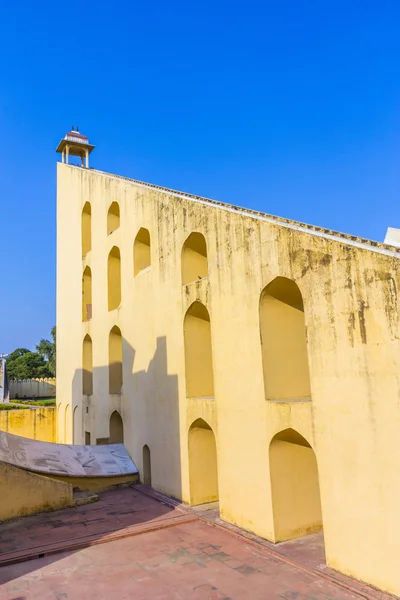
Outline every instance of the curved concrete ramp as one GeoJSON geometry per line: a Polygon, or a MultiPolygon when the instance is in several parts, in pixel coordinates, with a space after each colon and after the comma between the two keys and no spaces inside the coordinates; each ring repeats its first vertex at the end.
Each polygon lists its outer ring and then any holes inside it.
{"type": "Polygon", "coordinates": [[[34,440],[14,435],[0,431],[0,461],[32,472],[51,477],[74,478],[119,478],[129,476],[138,475],[138,470],[128,454],[123,444],[116,444],[93,446],[59,444],[34,440]]]}

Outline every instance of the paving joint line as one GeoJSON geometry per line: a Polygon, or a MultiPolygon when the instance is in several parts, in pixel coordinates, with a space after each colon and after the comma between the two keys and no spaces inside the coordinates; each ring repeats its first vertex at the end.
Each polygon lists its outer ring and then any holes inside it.
{"type": "Polygon", "coordinates": [[[8,556],[0,557],[0,567],[7,566],[13,564],[20,563],[48,556],[65,552],[70,552],[131,537],[135,537],[140,535],[174,527],[184,524],[190,523],[199,519],[194,515],[184,515],[189,518],[183,519],[176,518],[169,523],[164,520],[152,526],[139,528],[140,524],[134,526],[130,529],[126,529],[119,532],[104,532],[81,537],[77,539],[75,543],[65,544],[54,547],[44,546],[32,552],[27,549],[24,555],[15,556],[18,551],[14,551],[14,556],[8,556]],[[97,538],[102,535],[104,538],[97,538]]]}
{"type": "MultiPolygon", "coordinates": [[[[212,520],[196,512],[190,507],[183,504],[176,500],[163,495],[158,492],[153,493],[152,489],[144,489],[139,485],[134,487],[143,494],[160,502],[166,504],[183,512],[195,514],[200,520],[209,526],[217,528],[231,534],[237,538],[241,539],[258,548],[263,550],[268,554],[277,559],[316,577],[324,580],[366,600],[379,600],[376,596],[372,597],[364,593],[356,588],[318,570],[295,561],[278,552],[268,548],[256,540],[248,538],[245,530],[241,531],[234,531],[225,525],[212,520]]],[[[370,586],[372,592],[377,592],[395,600],[399,598],[391,594],[370,586]]],[[[358,582],[363,585],[370,585],[363,582],[358,582]]]]}

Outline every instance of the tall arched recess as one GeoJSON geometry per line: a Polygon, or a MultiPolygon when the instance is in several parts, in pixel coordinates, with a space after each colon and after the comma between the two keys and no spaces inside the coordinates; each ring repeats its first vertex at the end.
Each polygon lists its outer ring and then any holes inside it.
{"type": "Polygon", "coordinates": [[[150,234],[148,229],[144,228],[140,228],[140,229],[136,236],[134,243],[133,252],[134,272],[134,276],[138,275],[142,271],[147,268],[151,266],[151,249],[150,234]]]}
{"type": "Polygon", "coordinates": [[[88,265],[83,272],[82,283],[82,321],[89,321],[92,317],[92,276],[91,269],[88,265]]]}
{"type": "Polygon", "coordinates": [[[92,345],[92,341],[91,337],[87,334],[84,338],[83,342],[82,357],[82,393],[85,395],[93,395],[93,368],[92,345]]]}
{"type": "Polygon", "coordinates": [[[270,472],[275,542],[282,541],[302,536],[322,529],[322,517],[317,460],[314,452],[307,440],[293,429],[287,429],[275,435],[270,443],[269,454],[270,472]]]}
{"type": "Polygon", "coordinates": [[[196,505],[218,500],[218,481],[217,450],[215,436],[210,426],[202,419],[197,419],[191,426],[188,433],[189,474],[190,494],[190,505],[196,505]]]}
{"type": "Polygon", "coordinates": [[[110,311],[118,308],[121,302],[121,266],[120,251],[118,247],[114,246],[111,250],[108,257],[108,310],[110,311]]]}
{"type": "Polygon", "coordinates": [[[124,434],[123,421],[121,416],[118,411],[114,411],[111,415],[110,420],[110,425],[109,423],[110,431],[109,442],[110,444],[123,443],[124,439],[124,434]]]}
{"type": "Polygon", "coordinates": [[[120,394],[123,383],[122,358],[122,338],[120,329],[115,325],[111,330],[109,336],[109,394],[120,394]]]}
{"type": "Polygon", "coordinates": [[[194,232],[189,235],[184,244],[182,250],[181,264],[182,276],[182,285],[186,285],[193,282],[208,276],[208,268],[207,249],[205,237],[200,233],[194,232]]]}
{"type": "Polygon", "coordinates": [[[260,326],[265,394],[266,400],[277,400],[307,398],[311,396],[303,299],[300,290],[294,281],[283,277],[277,277],[263,290],[260,300],[260,326]]]}
{"type": "Polygon", "coordinates": [[[120,210],[119,206],[117,202],[113,202],[110,206],[108,211],[107,218],[107,235],[110,235],[114,231],[119,228],[120,224],[120,210]]]}
{"type": "Polygon", "coordinates": [[[186,397],[214,397],[214,383],[212,349],[210,319],[208,311],[204,305],[197,301],[188,308],[184,320],[184,343],[185,359],[186,397]]]}
{"type": "Polygon", "coordinates": [[[86,202],[83,208],[82,213],[81,231],[82,239],[82,256],[85,256],[91,249],[92,242],[91,239],[91,206],[89,202],[86,202]]]}

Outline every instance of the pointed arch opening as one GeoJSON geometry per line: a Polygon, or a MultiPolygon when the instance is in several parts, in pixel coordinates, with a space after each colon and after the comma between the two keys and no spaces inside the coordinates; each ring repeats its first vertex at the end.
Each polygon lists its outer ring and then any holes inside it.
{"type": "Polygon", "coordinates": [[[188,434],[189,472],[190,496],[190,505],[197,505],[217,501],[219,497],[218,488],[217,450],[215,437],[212,428],[202,419],[197,419],[190,427],[188,434]]]}
{"type": "Polygon", "coordinates": [[[205,238],[203,234],[196,232],[192,232],[186,240],[183,246],[181,259],[182,281],[182,285],[186,285],[208,276],[208,268],[207,247],[205,238]]]}
{"type": "Polygon", "coordinates": [[[91,206],[89,202],[86,202],[84,206],[82,211],[81,224],[82,248],[82,256],[85,256],[91,249],[92,244],[91,233],[91,206]]]}
{"type": "Polygon", "coordinates": [[[113,202],[110,206],[108,211],[107,218],[107,235],[109,235],[120,227],[120,210],[118,202],[113,202]]]}
{"type": "Polygon", "coordinates": [[[87,334],[84,338],[83,342],[82,361],[82,393],[85,395],[93,395],[93,368],[92,345],[92,341],[91,337],[87,334]]]}
{"type": "Polygon", "coordinates": [[[117,309],[121,302],[121,264],[120,251],[118,247],[114,246],[111,250],[108,257],[108,309],[109,311],[117,309]]]}
{"type": "Polygon", "coordinates": [[[122,337],[120,329],[115,325],[111,330],[109,336],[109,394],[120,394],[123,384],[122,361],[122,337]]]}
{"type": "Polygon", "coordinates": [[[276,542],[295,538],[322,530],[322,517],[318,471],[316,456],[312,448],[306,439],[293,429],[287,429],[274,436],[270,444],[269,453],[271,488],[275,538],[276,542]]]}
{"type": "Polygon", "coordinates": [[[92,275],[91,268],[87,265],[83,272],[82,281],[82,321],[89,321],[92,317],[92,275]]]}
{"type": "Polygon", "coordinates": [[[265,397],[269,400],[277,400],[307,398],[311,396],[305,320],[303,300],[300,290],[294,281],[283,277],[277,277],[263,290],[260,300],[260,334],[261,338],[265,397]]]}
{"type": "Polygon", "coordinates": [[[64,419],[64,444],[68,444],[72,443],[72,435],[71,437],[72,428],[71,409],[70,404],[67,404],[65,408],[64,419]]]}
{"type": "Polygon", "coordinates": [[[73,439],[72,443],[75,444],[80,444],[81,442],[81,437],[80,433],[81,427],[80,418],[79,420],[80,412],[78,406],[75,406],[73,412],[73,439]]]}
{"type": "Polygon", "coordinates": [[[144,445],[143,448],[143,484],[147,486],[151,486],[151,454],[148,445],[144,445]]]}
{"type": "Polygon", "coordinates": [[[115,411],[111,414],[110,419],[109,427],[110,431],[109,442],[111,444],[124,443],[124,430],[122,417],[118,411],[115,411]]]}
{"type": "Polygon", "coordinates": [[[210,317],[206,307],[201,303],[196,301],[189,308],[186,313],[184,320],[184,340],[185,362],[186,392],[187,397],[214,397],[214,382],[210,317]]]}
{"type": "Polygon", "coordinates": [[[140,228],[140,229],[136,236],[134,243],[133,252],[134,272],[134,276],[138,275],[142,271],[147,268],[151,266],[151,251],[150,234],[148,229],[144,228],[140,228]]]}

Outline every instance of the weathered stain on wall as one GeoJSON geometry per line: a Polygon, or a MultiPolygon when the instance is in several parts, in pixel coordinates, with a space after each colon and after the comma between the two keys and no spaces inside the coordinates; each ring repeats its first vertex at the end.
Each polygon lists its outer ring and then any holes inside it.
{"type": "Polygon", "coordinates": [[[0,430],[16,435],[47,442],[56,442],[56,410],[52,407],[41,407],[43,408],[7,410],[0,411],[0,430]]]}
{"type": "Polygon", "coordinates": [[[29,398],[35,397],[37,398],[56,397],[56,378],[40,378],[36,379],[17,380],[15,379],[9,381],[10,398],[14,399],[18,398],[23,399],[24,397],[29,398]]]}
{"type": "MultiPolygon", "coordinates": [[[[193,197],[111,175],[60,164],[58,170],[57,329],[60,341],[57,354],[58,404],[58,441],[83,443],[87,433],[92,440],[110,437],[110,416],[117,410],[123,418],[125,446],[142,473],[144,445],[151,451],[151,478],[154,488],[190,503],[218,495],[222,518],[273,541],[321,527],[316,493],[319,493],[328,565],[391,592],[400,594],[398,571],[400,483],[400,455],[389,442],[399,438],[400,355],[399,306],[399,255],[392,247],[193,197]],[[187,397],[187,360],[195,366],[196,346],[184,347],[197,337],[184,334],[185,315],[195,301],[208,312],[207,343],[199,346],[212,367],[213,386],[197,397],[187,397]],[[303,348],[301,386],[271,387],[265,362],[275,346],[292,363],[303,348]],[[122,389],[109,394],[110,332],[117,327],[122,337],[122,389]],[[303,509],[293,512],[290,523],[277,512],[277,499],[291,486],[287,474],[298,468],[296,493],[304,499],[303,509]],[[121,304],[109,311],[108,255],[114,247],[120,251],[121,304]],[[303,310],[298,302],[287,305],[282,294],[265,303],[260,300],[278,276],[295,283],[301,295],[303,310]],[[134,240],[142,227],[149,231],[150,265],[135,274],[134,240]],[[92,318],[82,324],[82,274],[88,265],[92,273],[92,318]],[[83,340],[90,335],[92,394],[83,394],[83,340]],[[81,243],[82,209],[90,203],[91,249],[84,253],[81,243]],[[119,227],[107,236],[107,212],[112,202],[119,203],[119,227]],[[208,468],[193,461],[192,441],[207,446],[208,468]],[[199,251],[195,265],[202,269],[192,283],[193,270],[182,269],[182,260],[199,251]],[[205,237],[205,249],[191,244],[189,252],[183,252],[185,242],[194,231],[205,237]],[[283,439],[273,437],[291,429],[309,445],[301,443],[296,435],[283,439]],[[190,439],[191,426],[201,418],[203,429],[190,439]],[[313,510],[308,510],[307,482],[311,484],[313,510]],[[296,344],[289,344],[294,334],[285,313],[296,328],[296,344]],[[272,307],[278,318],[270,319],[272,307]],[[309,377],[303,371],[308,363],[309,377]]],[[[199,382],[200,367],[191,380],[199,382]]]]}

